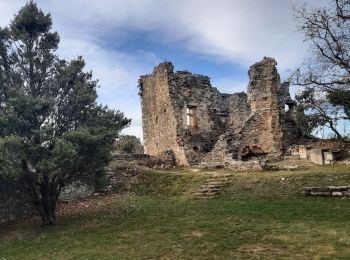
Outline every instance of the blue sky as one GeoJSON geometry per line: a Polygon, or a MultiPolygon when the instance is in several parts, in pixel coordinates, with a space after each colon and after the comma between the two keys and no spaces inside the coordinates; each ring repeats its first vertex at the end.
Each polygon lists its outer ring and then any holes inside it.
{"type": "MultiPolygon", "coordinates": [[[[58,53],[62,58],[71,59],[81,54],[87,62],[87,68],[92,70],[100,85],[98,90],[99,102],[120,110],[132,119],[132,126],[123,132],[142,138],[140,99],[137,94],[137,80],[140,75],[151,73],[154,66],[165,60],[173,62],[176,70],[188,70],[195,73],[209,76],[213,85],[223,92],[229,93],[245,91],[248,81],[247,73],[250,65],[266,56],[275,57],[282,79],[287,77],[289,72],[302,63],[307,54],[307,45],[303,43],[302,36],[297,32],[293,15],[293,4],[301,5],[304,1],[299,0],[181,0],[60,0],[37,0],[38,5],[45,11],[52,14],[54,29],[61,35],[61,42],[58,53]]],[[[0,26],[7,26],[14,15],[25,4],[25,0],[0,0],[0,26]]],[[[311,0],[308,4],[320,4],[321,1],[311,0]]]]}

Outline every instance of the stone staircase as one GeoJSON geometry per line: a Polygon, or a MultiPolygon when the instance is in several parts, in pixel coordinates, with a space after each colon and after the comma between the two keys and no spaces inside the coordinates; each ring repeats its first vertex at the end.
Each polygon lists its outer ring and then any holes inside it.
{"type": "Polygon", "coordinates": [[[229,174],[222,174],[220,175],[213,175],[194,193],[193,197],[196,199],[209,199],[213,198],[217,195],[220,194],[222,188],[229,183],[232,176],[229,174]]]}

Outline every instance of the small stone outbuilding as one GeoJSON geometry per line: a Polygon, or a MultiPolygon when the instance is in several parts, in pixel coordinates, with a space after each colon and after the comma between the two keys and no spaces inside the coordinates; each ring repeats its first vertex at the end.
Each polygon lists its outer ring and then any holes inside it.
{"type": "Polygon", "coordinates": [[[158,156],[170,151],[174,154],[178,165],[195,165],[200,164],[209,166],[226,165],[235,165],[239,162],[257,160],[271,160],[280,159],[291,144],[296,142],[300,135],[295,122],[295,103],[290,96],[288,83],[281,83],[276,67],[277,63],[273,58],[266,58],[250,67],[249,74],[249,83],[247,93],[222,94],[215,88],[211,86],[209,77],[198,75],[185,71],[174,72],[174,66],[169,62],[165,62],[158,65],[150,75],[141,76],[139,83],[139,93],[141,97],[144,144],[145,153],[154,156],[158,156]]]}

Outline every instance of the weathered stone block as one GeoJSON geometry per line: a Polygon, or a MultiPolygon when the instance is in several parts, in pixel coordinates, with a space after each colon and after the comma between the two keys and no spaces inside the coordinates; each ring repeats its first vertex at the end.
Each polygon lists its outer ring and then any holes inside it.
{"type": "Polygon", "coordinates": [[[350,196],[350,189],[349,189],[345,191],[343,191],[343,194],[346,196],[350,196]]]}
{"type": "Polygon", "coordinates": [[[310,195],[317,196],[330,196],[331,194],[331,192],[329,191],[311,191],[310,195]]]}
{"type": "Polygon", "coordinates": [[[329,152],[325,151],[324,154],[324,159],[330,161],[334,161],[335,159],[335,154],[331,151],[327,151],[329,152]]]}
{"type": "Polygon", "coordinates": [[[350,187],[348,186],[325,186],[323,187],[304,187],[303,189],[303,193],[304,195],[323,196],[350,196],[350,187]]]}
{"type": "Polygon", "coordinates": [[[329,186],[329,190],[334,191],[345,191],[350,190],[350,186],[329,186]]]}
{"type": "Polygon", "coordinates": [[[332,194],[332,196],[341,196],[344,194],[341,192],[337,191],[333,191],[332,194]]]}
{"type": "Polygon", "coordinates": [[[308,158],[308,154],[307,149],[305,145],[299,145],[299,153],[300,159],[306,159],[308,158]]]}
{"type": "Polygon", "coordinates": [[[310,150],[309,154],[309,158],[312,163],[319,165],[323,165],[324,163],[324,159],[323,150],[321,149],[312,149],[314,150],[310,150]]]}

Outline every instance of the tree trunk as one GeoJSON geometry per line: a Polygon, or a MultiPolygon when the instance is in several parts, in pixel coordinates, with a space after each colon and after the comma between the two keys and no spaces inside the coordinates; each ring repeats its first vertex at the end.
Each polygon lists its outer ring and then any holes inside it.
{"type": "Polygon", "coordinates": [[[42,220],[42,224],[45,225],[54,225],[56,221],[56,206],[58,198],[59,189],[58,191],[53,185],[49,183],[48,179],[50,179],[46,176],[44,176],[43,181],[40,186],[40,193],[35,202],[34,203],[39,213],[42,220]]]}
{"type": "Polygon", "coordinates": [[[41,203],[38,203],[36,206],[36,207],[39,212],[40,216],[42,220],[42,224],[45,226],[52,225],[54,225],[56,220],[55,217],[55,210],[51,210],[48,206],[41,203]]]}
{"type": "Polygon", "coordinates": [[[25,186],[29,193],[32,199],[32,201],[40,216],[42,220],[42,225],[51,225],[55,224],[56,218],[56,206],[57,202],[62,186],[62,185],[54,180],[50,180],[50,174],[42,173],[42,179],[40,182],[37,178],[38,173],[32,174],[27,162],[24,159],[22,162],[22,168],[25,173],[23,181],[24,179],[25,186]]]}

